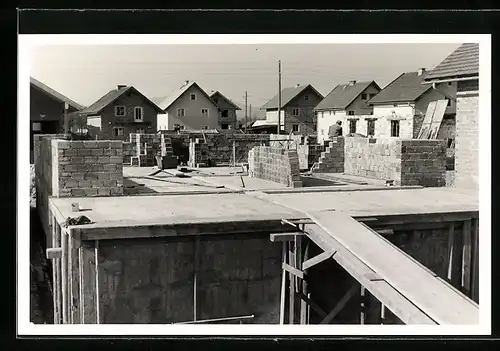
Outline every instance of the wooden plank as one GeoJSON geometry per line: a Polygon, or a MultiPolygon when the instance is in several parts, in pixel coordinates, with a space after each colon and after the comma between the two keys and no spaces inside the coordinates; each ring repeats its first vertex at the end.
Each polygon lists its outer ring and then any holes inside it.
{"type": "Polygon", "coordinates": [[[83,324],[97,324],[97,300],[96,291],[97,293],[96,284],[96,268],[95,241],[91,241],[87,242],[82,242],[82,249],[83,275],[83,324]]]}
{"type": "Polygon", "coordinates": [[[325,318],[319,323],[322,324],[329,324],[335,317],[344,307],[349,300],[356,294],[359,288],[359,284],[355,283],[344,295],[341,299],[325,318]]]}
{"type": "Polygon", "coordinates": [[[61,294],[62,300],[61,298],[62,304],[62,323],[67,325],[68,321],[68,297],[69,293],[68,288],[68,234],[62,231],[61,234],[61,239],[62,255],[61,262],[62,260],[61,269],[61,294]]]}
{"type": "Polygon", "coordinates": [[[360,302],[361,311],[360,316],[360,324],[363,325],[365,324],[366,317],[367,299],[366,289],[365,287],[361,285],[360,298],[361,301],[360,302]]]}
{"type": "Polygon", "coordinates": [[[79,324],[80,322],[79,310],[80,288],[79,252],[80,245],[78,235],[73,235],[70,239],[70,262],[69,266],[70,270],[70,280],[71,322],[73,324],[79,324]]]}
{"type": "Polygon", "coordinates": [[[100,311],[101,308],[100,303],[100,292],[99,285],[100,281],[99,276],[99,240],[95,240],[95,257],[94,261],[95,265],[95,285],[96,313],[96,324],[100,324],[101,320],[100,311]]]}
{"type": "MultiPolygon", "coordinates": [[[[281,290],[280,301],[280,316],[279,314],[280,321],[280,325],[284,324],[285,307],[285,303],[286,295],[285,297],[286,289],[286,273],[283,269],[282,272],[281,290]]],[[[287,261],[287,242],[283,242],[282,245],[282,263],[286,263],[287,261]]]]}
{"type": "Polygon", "coordinates": [[[290,241],[294,241],[297,236],[301,236],[305,234],[301,232],[294,232],[292,233],[274,233],[270,234],[270,241],[273,242],[279,242],[290,241]]]}
{"type": "MultiPolygon", "coordinates": [[[[289,324],[294,324],[295,320],[295,279],[292,273],[293,272],[288,271],[289,273],[289,324]]],[[[290,264],[294,264],[295,260],[294,258],[294,254],[291,248],[292,243],[289,243],[289,252],[288,252],[290,264]]],[[[285,263],[283,263],[283,267],[285,270],[285,266],[292,268],[296,269],[285,263]]]]}
{"type": "Polygon", "coordinates": [[[430,133],[428,137],[430,139],[437,139],[437,136],[447,107],[448,101],[449,100],[438,100],[436,106],[436,108],[433,115],[432,122],[430,126],[430,133]]]}
{"type": "Polygon", "coordinates": [[[473,241],[472,239],[473,247],[472,273],[471,288],[471,295],[473,300],[477,302],[479,301],[479,229],[478,227],[479,223],[479,219],[473,219],[472,224],[472,231],[473,241]]]}
{"type": "MultiPolygon", "coordinates": [[[[53,314],[54,324],[59,324],[60,322],[59,320],[58,301],[57,291],[58,287],[57,264],[58,258],[56,258],[51,260],[52,266],[53,291],[53,307],[54,311],[53,314]]],[[[55,221],[54,217],[51,215],[52,221],[51,234],[52,248],[57,248],[56,237],[56,228],[59,225],[55,221]]]]}
{"type": "Polygon", "coordinates": [[[49,260],[62,258],[62,249],[60,248],[49,248],[47,249],[46,250],[46,258],[49,260]]]}
{"type": "Polygon", "coordinates": [[[313,257],[314,258],[309,259],[302,264],[302,270],[304,271],[326,260],[331,258],[336,252],[335,250],[328,250],[330,251],[325,251],[322,253],[313,257]]]}
{"type": "MultiPolygon", "coordinates": [[[[308,307],[306,301],[303,299],[301,299],[300,316],[300,324],[307,324],[307,313],[308,307]]],[[[304,297],[307,297],[308,291],[308,287],[307,274],[308,273],[304,272],[304,278],[302,281],[302,290],[300,294],[304,297]]],[[[304,250],[303,260],[307,260],[309,256],[309,253],[310,241],[305,238],[306,239],[305,243],[304,250]]],[[[301,240],[303,239],[299,237],[301,240]]],[[[304,242],[301,243],[304,244],[304,242]]]]}
{"type": "Polygon", "coordinates": [[[466,293],[469,297],[471,286],[471,256],[472,252],[471,247],[472,242],[471,233],[471,221],[465,221],[462,228],[463,232],[462,233],[463,242],[462,265],[462,286],[466,293]]]}
{"type": "Polygon", "coordinates": [[[325,318],[327,315],[327,313],[318,305],[313,301],[311,300],[310,295],[309,293],[308,296],[307,296],[302,293],[299,293],[300,298],[310,307],[322,318],[325,318]]]}
{"type": "Polygon", "coordinates": [[[421,265],[410,259],[396,247],[352,218],[340,212],[317,212],[308,214],[321,228],[348,250],[358,257],[375,272],[381,276],[391,285],[434,320],[440,324],[478,324],[478,308],[472,302],[440,280],[433,276],[421,265]]]}
{"type": "Polygon", "coordinates": [[[448,259],[448,263],[447,276],[448,280],[452,281],[453,266],[454,260],[453,262],[453,257],[454,245],[455,239],[454,224],[449,225],[448,236],[448,256],[447,254],[448,259]]]}
{"type": "Polygon", "coordinates": [[[84,282],[83,268],[84,264],[83,259],[83,250],[80,244],[80,248],[78,250],[78,256],[79,264],[78,262],[79,280],[79,322],[80,324],[84,324],[84,282]]]}
{"type": "Polygon", "coordinates": [[[198,235],[195,237],[194,252],[194,268],[193,291],[193,321],[197,321],[197,317],[198,313],[197,314],[198,306],[197,304],[198,300],[198,290],[197,292],[198,285],[198,281],[197,283],[198,276],[200,257],[200,238],[198,235]]]}
{"type": "Polygon", "coordinates": [[[294,276],[299,278],[302,279],[303,279],[304,276],[302,271],[301,271],[286,263],[282,263],[282,268],[294,276]]]}
{"type": "Polygon", "coordinates": [[[436,101],[432,101],[428,104],[427,108],[426,113],[419,132],[417,138],[418,139],[427,139],[429,134],[432,121],[435,109],[436,109],[437,102],[436,101]]]}
{"type": "Polygon", "coordinates": [[[322,249],[326,251],[332,248],[337,249],[337,254],[333,256],[334,260],[365,287],[377,299],[382,302],[406,324],[432,325],[436,325],[437,323],[392,286],[385,281],[371,281],[365,277],[369,274],[374,271],[350,251],[348,250],[330,235],[315,224],[306,226],[306,231],[309,237],[313,241],[322,249]]]}

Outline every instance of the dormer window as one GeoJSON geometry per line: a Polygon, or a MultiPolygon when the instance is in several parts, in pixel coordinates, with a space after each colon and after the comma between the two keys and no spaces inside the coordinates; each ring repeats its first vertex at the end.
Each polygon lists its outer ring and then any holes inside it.
{"type": "Polygon", "coordinates": [[[125,116],[126,109],[125,106],[115,106],[115,116],[125,116]]]}
{"type": "Polygon", "coordinates": [[[143,108],[138,106],[134,108],[134,120],[137,122],[142,122],[143,120],[143,108]]]}

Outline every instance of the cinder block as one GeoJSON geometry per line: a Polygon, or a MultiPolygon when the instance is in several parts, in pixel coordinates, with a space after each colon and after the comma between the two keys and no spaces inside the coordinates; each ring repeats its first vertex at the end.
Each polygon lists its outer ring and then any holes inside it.
{"type": "Polygon", "coordinates": [[[91,155],[98,156],[102,156],[103,154],[104,149],[103,151],[103,149],[99,149],[95,148],[97,149],[91,149],[91,155]]]}
{"type": "Polygon", "coordinates": [[[97,191],[98,191],[98,195],[107,196],[108,196],[112,193],[111,192],[110,188],[98,188],[97,191]]]}

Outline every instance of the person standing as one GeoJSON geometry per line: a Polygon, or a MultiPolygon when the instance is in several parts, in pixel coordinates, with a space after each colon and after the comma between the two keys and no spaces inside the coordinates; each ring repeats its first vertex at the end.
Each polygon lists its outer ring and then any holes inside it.
{"type": "Polygon", "coordinates": [[[339,119],[336,123],[336,124],[330,126],[329,129],[328,135],[331,140],[334,137],[340,137],[343,135],[342,130],[342,123],[339,119]]]}

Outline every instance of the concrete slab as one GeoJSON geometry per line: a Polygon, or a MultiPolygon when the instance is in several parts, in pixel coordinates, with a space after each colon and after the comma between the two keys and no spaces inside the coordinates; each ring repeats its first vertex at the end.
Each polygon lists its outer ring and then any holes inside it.
{"type": "Polygon", "coordinates": [[[119,223],[123,226],[128,222],[135,224],[140,223],[147,225],[154,223],[189,223],[196,220],[209,221],[220,218],[224,218],[228,221],[234,221],[255,219],[259,220],[289,218],[299,218],[302,214],[284,207],[259,199],[241,194],[198,194],[196,195],[171,195],[149,196],[135,196],[80,198],[50,198],[50,204],[58,216],[58,222],[62,222],[68,217],[73,217],[79,215],[85,215],[97,225],[106,226],[106,223],[119,223]],[[74,213],[70,210],[73,202],[78,202],[83,211],[74,213]]]}
{"type": "Polygon", "coordinates": [[[373,216],[380,215],[415,214],[469,211],[479,211],[479,202],[477,192],[464,190],[456,191],[446,188],[423,188],[421,189],[412,189],[357,191],[325,192],[314,193],[314,195],[306,193],[272,194],[268,193],[265,197],[274,203],[289,207],[301,212],[312,211],[334,210],[347,212],[353,215],[373,216]]]}
{"type": "Polygon", "coordinates": [[[280,189],[287,188],[287,186],[283,184],[276,183],[271,181],[251,177],[244,175],[235,175],[231,176],[214,176],[196,177],[197,179],[213,184],[222,185],[226,187],[231,189],[254,190],[259,190],[280,189]],[[241,179],[243,177],[244,187],[242,185],[241,179]]]}

